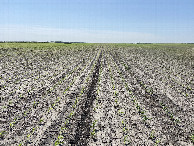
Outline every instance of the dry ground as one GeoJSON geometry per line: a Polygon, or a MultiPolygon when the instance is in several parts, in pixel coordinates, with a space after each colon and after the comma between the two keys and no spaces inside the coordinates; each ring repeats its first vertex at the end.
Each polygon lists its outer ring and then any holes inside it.
{"type": "Polygon", "coordinates": [[[194,68],[194,54],[193,45],[185,44],[140,44],[136,45],[124,44],[73,44],[69,45],[59,44],[0,44],[0,145],[85,145],[116,145],[141,145],[150,146],[155,145],[184,146],[193,145],[194,141],[194,88],[193,84],[194,68]]]}

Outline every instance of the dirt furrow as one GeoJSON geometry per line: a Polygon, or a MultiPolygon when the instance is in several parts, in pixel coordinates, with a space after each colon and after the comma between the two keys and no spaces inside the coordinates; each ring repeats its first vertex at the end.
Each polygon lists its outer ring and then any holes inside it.
{"type": "Polygon", "coordinates": [[[90,137],[90,133],[91,119],[91,113],[90,113],[93,106],[93,102],[96,98],[96,92],[95,90],[99,76],[99,72],[101,59],[102,57],[102,53],[101,53],[98,60],[94,71],[92,76],[92,80],[88,88],[86,100],[85,98],[85,104],[84,102],[80,108],[80,112],[79,110],[81,118],[80,120],[79,118],[77,122],[76,120],[77,125],[76,127],[76,131],[75,135],[73,139],[70,139],[70,144],[80,145],[87,145],[88,142],[90,137]]]}
{"type": "Polygon", "coordinates": [[[61,106],[62,110],[57,112],[59,113],[59,116],[61,118],[57,118],[50,124],[51,125],[46,127],[48,128],[43,131],[45,131],[43,135],[44,135],[44,138],[42,139],[40,139],[40,145],[48,145],[52,143],[54,144],[57,139],[57,135],[59,135],[60,129],[63,125],[63,122],[64,124],[66,120],[66,116],[67,118],[70,112],[71,113],[73,108],[73,104],[76,97],[80,95],[79,94],[82,89],[85,85],[86,84],[84,80],[86,80],[87,75],[88,75],[92,68],[92,65],[96,62],[95,58],[96,59],[98,53],[97,53],[94,60],[92,60],[88,67],[85,70],[80,76],[79,78],[71,88],[70,91],[67,91],[67,95],[65,99],[66,99],[65,103],[62,105],[61,106]],[[51,131],[52,132],[49,132],[47,131],[51,131]]]}
{"type": "Polygon", "coordinates": [[[122,72],[125,77],[127,81],[131,86],[133,91],[138,99],[138,101],[142,104],[145,109],[149,111],[149,113],[158,121],[157,125],[155,121],[156,126],[160,129],[162,128],[161,133],[166,136],[166,140],[162,141],[163,143],[168,144],[174,144],[185,145],[183,144],[189,142],[189,138],[193,131],[192,127],[194,126],[192,122],[192,118],[193,114],[192,113],[188,113],[188,109],[187,111],[183,111],[180,107],[174,104],[173,103],[169,98],[163,95],[153,94],[149,94],[145,92],[142,91],[144,91],[141,86],[138,86],[139,82],[138,81],[133,79],[134,76],[128,75],[127,74],[116,60],[115,58],[115,61],[119,67],[123,70],[122,72]],[[176,109],[176,114],[177,115],[172,118],[171,114],[165,112],[161,103],[162,103],[171,109],[171,108],[176,109]],[[177,116],[179,120],[180,118],[180,122],[175,122],[177,116]],[[179,137],[176,136],[179,135],[179,137]]]}

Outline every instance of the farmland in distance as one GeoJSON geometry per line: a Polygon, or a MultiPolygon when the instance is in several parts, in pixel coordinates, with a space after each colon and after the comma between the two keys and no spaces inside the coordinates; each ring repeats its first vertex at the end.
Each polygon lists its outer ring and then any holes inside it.
{"type": "Polygon", "coordinates": [[[13,145],[19,146],[34,145],[96,145],[131,145],[129,146],[142,145],[189,146],[194,144],[194,44],[84,44],[40,43],[0,43],[0,145],[4,146],[13,145]]]}

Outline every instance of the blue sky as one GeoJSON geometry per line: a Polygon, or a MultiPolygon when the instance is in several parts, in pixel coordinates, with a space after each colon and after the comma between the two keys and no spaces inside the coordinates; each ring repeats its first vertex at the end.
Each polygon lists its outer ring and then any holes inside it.
{"type": "Polygon", "coordinates": [[[7,41],[11,41],[15,40],[18,41],[22,40],[27,41],[49,41],[53,40],[72,41],[97,42],[121,43],[140,42],[194,42],[194,0],[119,0],[0,0],[0,40],[7,41]]]}

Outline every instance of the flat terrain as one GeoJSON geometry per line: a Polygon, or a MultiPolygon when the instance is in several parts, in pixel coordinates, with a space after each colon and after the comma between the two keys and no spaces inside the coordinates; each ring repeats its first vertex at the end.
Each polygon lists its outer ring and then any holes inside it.
{"type": "Polygon", "coordinates": [[[13,145],[21,146],[48,145],[90,145],[88,146],[102,145],[109,146],[128,145],[133,146],[140,145],[151,146],[155,145],[174,146],[192,146],[194,143],[194,44],[67,44],[45,43],[0,43],[0,145],[4,146],[13,145]]]}

